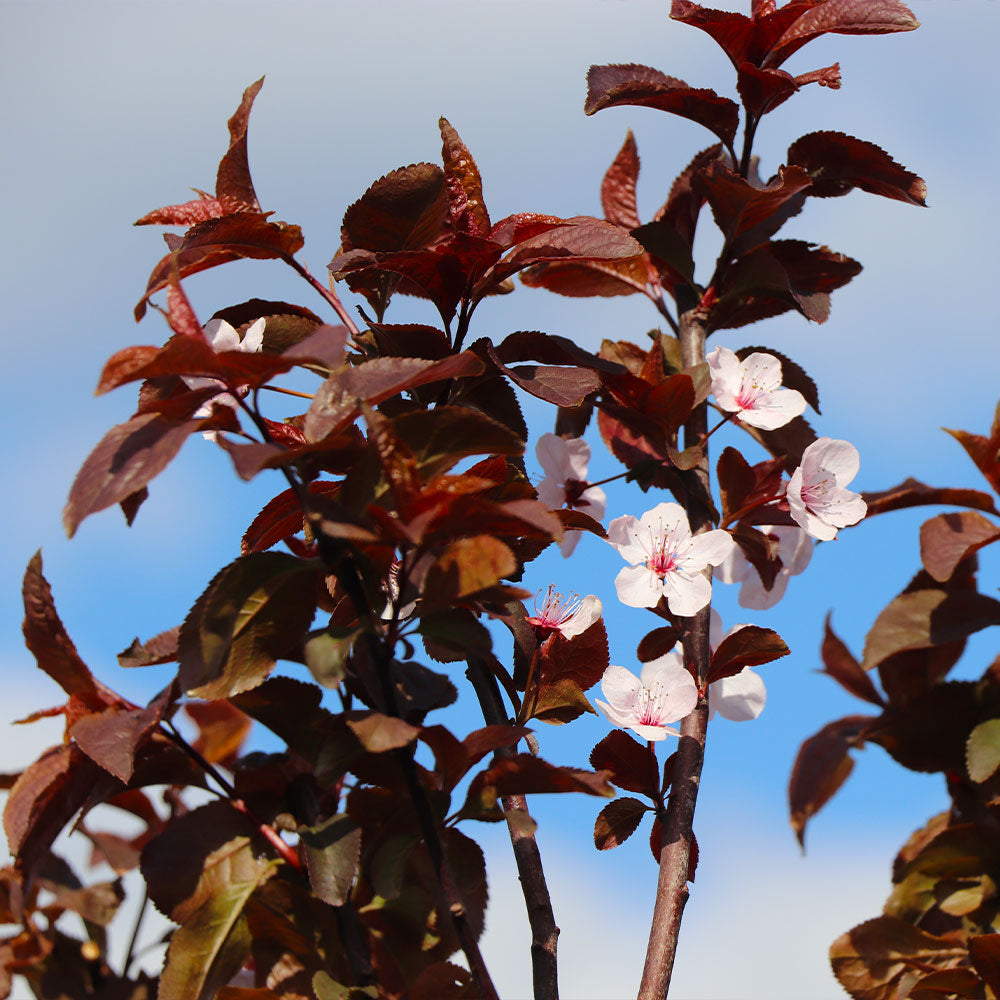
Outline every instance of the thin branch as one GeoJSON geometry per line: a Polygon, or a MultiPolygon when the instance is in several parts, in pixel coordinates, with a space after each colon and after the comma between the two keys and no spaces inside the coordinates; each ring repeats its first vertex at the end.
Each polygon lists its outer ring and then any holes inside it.
{"type": "MultiPolygon", "coordinates": [[[[531,952],[534,1000],[558,1000],[557,942],[560,931],[556,923],[536,837],[516,825],[510,814],[515,810],[528,811],[524,795],[502,796],[501,803],[507,818],[508,828],[532,934],[531,952]]],[[[487,725],[509,723],[496,679],[485,662],[470,656],[467,674],[473,684],[487,725]]],[[[499,757],[514,757],[513,748],[505,747],[496,751],[499,757]]]]}
{"type": "MultiPolygon", "coordinates": [[[[703,762],[707,724],[707,701],[703,694],[695,709],[682,723],[674,769],[674,780],[663,823],[657,891],[645,963],[638,996],[640,1000],[665,1000],[670,984],[683,910],[688,897],[687,882],[689,871],[693,821],[703,762]]],[[[686,663],[702,682],[707,675],[709,660],[708,630],[710,605],[688,620],[682,639],[686,663]]],[[[705,362],[706,317],[693,300],[681,316],[681,348],[683,363],[688,367],[705,362]]],[[[685,445],[704,441],[707,429],[707,406],[703,403],[695,409],[685,425],[685,445]]],[[[695,497],[686,504],[692,531],[696,533],[712,527],[707,507],[695,497]]],[[[707,447],[701,461],[692,471],[703,494],[710,497],[707,447]]]]}
{"type": "Polygon", "coordinates": [[[122,966],[122,977],[127,978],[131,966],[137,957],[135,950],[141,926],[145,916],[149,900],[148,887],[144,882],[143,894],[136,920],[126,950],[122,966]]]}

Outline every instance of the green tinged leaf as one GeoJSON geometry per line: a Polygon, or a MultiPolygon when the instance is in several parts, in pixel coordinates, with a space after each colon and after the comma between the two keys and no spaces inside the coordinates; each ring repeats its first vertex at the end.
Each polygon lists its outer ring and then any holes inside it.
{"type": "Polygon", "coordinates": [[[266,678],[279,658],[301,654],[302,642],[315,613],[316,587],[322,571],[316,565],[281,552],[262,552],[241,557],[218,573],[193,607],[182,626],[179,641],[179,680],[183,691],[208,700],[226,697],[254,688],[266,678]]]}
{"type": "Polygon", "coordinates": [[[1000,765],[1000,719],[990,719],[974,727],[969,736],[966,748],[966,761],[969,774],[972,780],[978,783],[984,782],[994,774],[1000,765]]]}
{"type": "Polygon", "coordinates": [[[349,898],[352,884],[357,874],[361,848],[362,830],[347,814],[337,814],[315,826],[300,828],[299,833],[302,842],[305,846],[305,855],[310,881],[314,894],[331,906],[342,906],[349,898]]]}

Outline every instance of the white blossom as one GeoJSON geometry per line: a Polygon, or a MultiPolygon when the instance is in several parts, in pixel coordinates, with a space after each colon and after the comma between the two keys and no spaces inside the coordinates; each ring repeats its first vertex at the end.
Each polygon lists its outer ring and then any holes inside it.
{"type": "Polygon", "coordinates": [[[692,536],[686,513],[678,503],[661,503],[638,519],[628,515],[611,520],[607,539],[630,565],[618,573],[615,583],[619,599],[628,606],[651,608],[664,596],[672,615],[693,616],[711,601],[711,583],[702,573],[707,566],[720,564],[729,554],[735,543],[727,532],[717,529],[692,536]]]}
{"type": "Polygon", "coordinates": [[[663,740],[667,734],[678,735],[678,731],[668,725],[686,717],[696,706],[698,699],[697,685],[676,654],[668,653],[643,665],[641,675],[637,677],[624,667],[612,665],[606,669],[601,681],[602,692],[607,701],[595,699],[595,703],[612,724],[618,727],[631,729],[645,740],[663,740]]]}
{"type": "Polygon", "coordinates": [[[821,437],[804,450],[800,467],[795,470],[785,491],[791,517],[810,535],[821,540],[833,540],[839,529],[859,522],[867,513],[867,505],[859,494],[845,488],[858,472],[860,463],[857,449],[847,441],[821,437]]]}
{"type": "Polygon", "coordinates": [[[713,393],[719,406],[723,411],[735,413],[743,423],[764,430],[773,430],[783,426],[804,412],[806,400],[799,391],[782,387],[782,363],[774,356],[764,353],[755,352],[742,361],[732,350],[719,346],[707,355],[713,393]]]}
{"type": "MultiPolygon", "coordinates": [[[[590,446],[581,438],[565,439],[553,433],[545,433],[536,442],[536,455],[544,475],[537,487],[537,493],[540,500],[556,510],[565,506],[581,510],[598,521],[603,518],[606,508],[606,493],[599,487],[587,486],[587,474],[591,451],[590,446]]],[[[568,557],[574,550],[583,532],[576,530],[565,531],[559,546],[563,556],[568,557]]]]}
{"type": "MultiPolygon", "coordinates": [[[[763,710],[766,700],[766,689],[762,678],[747,665],[738,674],[715,681],[708,687],[708,711],[710,721],[716,713],[731,721],[747,721],[757,718],[763,710]]],[[[746,624],[736,624],[723,636],[721,618],[713,607],[710,616],[710,648],[712,655],[725,638],[744,628],[746,624]]]]}
{"type": "Polygon", "coordinates": [[[582,598],[572,594],[565,598],[550,585],[540,610],[535,604],[535,615],[527,618],[528,623],[543,631],[553,632],[558,631],[566,638],[570,639],[583,633],[600,618],[603,610],[601,601],[594,595],[588,595],[582,598]]]}

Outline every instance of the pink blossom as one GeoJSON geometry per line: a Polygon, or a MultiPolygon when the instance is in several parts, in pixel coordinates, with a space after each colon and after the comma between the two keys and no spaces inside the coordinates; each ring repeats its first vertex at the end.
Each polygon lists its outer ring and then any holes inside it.
{"type": "Polygon", "coordinates": [[[779,557],[782,565],[770,590],[766,589],[757,570],[746,558],[739,546],[735,546],[731,553],[718,567],[714,577],[725,583],[741,583],[737,602],[743,607],[759,610],[769,609],[778,603],[784,595],[791,576],[800,574],[809,564],[813,549],[813,542],[809,535],[800,528],[791,526],[755,525],[761,532],[777,540],[779,557]]]}
{"type": "Polygon", "coordinates": [[[707,355],[711,377],[712,389],[719,407],[725,412],[735,412],[743,423],[764,430],[773,430],[785,425],[805,411],[806,400],[798,390],[782,388],[782,363],[774,356],[763,353],[753,353],[742,362],[732,350],[719,346],[707,355]]]}
{"type": "Polygon", "coordinates": [[[644,664],[639,678],[623,667],[612,665],[606,669],[601,681],[602,692],[607,701],[595,699],[595,703],[612,724],[618,727],[631,729],[645,740],[663,740],[667,733],[678,736],[678,731],[668,725],[686,717],[695,707],[698,701],[697,685],[676,654],[670,653],[644,664]]]}
{"type": "MultiPolygon", "coordinates": [[[[544,477],[537,487],[537,493],[540,500],[556,510],[565,506],[581,510],[597,520],[601,520],[606,510],[606,494],[600,487],[587,486],[587,473],[591,452],[590,446],[581,438],[565,439],[552,433],[546,433],[539,438],[536,447],[536,456],[542,468],[544,477]]],[[[576,530],[565,531],[562,541],[559,543],[562,556],[568,557],[576,546],[583,532],[576,530]]]]}
{"type": "MultiPolygon", "coordinates": [[[[757,718],[763,710],[766,700],[766,689],[761,677],[748,666],[738,674],[715,681],[708,688],[708,709],[710,721],[716,713],[731,721],[747,721],[757,718]]],[[[713,607],[710,614],[709,642],[712,655],[724,639],[744,628],[746,624],[737,624],[723,635],[721,618],[713,607]]]]}
{"type": "Polygon", "coordinates": [[[661,503],[638,519],[630,515],[611,520],[607,539],[630,565],[618,573],[615,583],[619,599],[627,606],[653,608],[663,596],[672,614],[691,617],[711,601],[711,581],[702,573],[708,565],[719,565],[728,555],[735,544],[727,532],[716,529],[692,536],[685,510],[677,503],[661,503]]]}
{"type": "Polygon", "coordinates": [[[538,629],[549,634],[557,631],[569,639],[581,634],[601,618],[602,610],[602,603],[595,595],[588,595],[582,598],[572,593],[566,599],[550,585],[541,609],[535,604],[535,615],[527,618],[527,622],[538,629]]]}
{"type": "MultiPolygon", "coordinates": [[[[211,319],[203,328],[213,350],[218,353],[224,351],[239,351],[247,353],[261,352],[265,319],[261,317],[248,328],[242,341],[234,327],[223,319],[211,319]]],[[[213,405],[222,405],[231,407],[235,411],[238,407],[238,400],[230,391],[226,383],[217,378],[198,376],[181,376],[189,389],[199,389],[217,386],[220,392],[206,401],[194,414],[193,418],[203,418],[211,415],[213,405]]],[[[215,439],[217,435],[215,431],[207,431],[202,434],[207,439],[215,439]]],[[[241,396],[246,394],[246,386],[236,390],[241,396]]]]}
{"type": "Polygon", "coordinates": [[[867,513],[867,505],[859,494],[845,488],[858,472],[860,463],[857,449],[847,441],[821,437],[804,450],[800,466],[794,472],[785,492],[791,517],[813,537],[822,540],[833,540],[839,529],[859,522],[867,513]]]}

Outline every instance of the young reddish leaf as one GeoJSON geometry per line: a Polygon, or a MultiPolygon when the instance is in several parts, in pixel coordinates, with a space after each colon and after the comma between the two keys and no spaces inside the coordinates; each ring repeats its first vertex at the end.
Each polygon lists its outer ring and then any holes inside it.
{"type": "Polygon", "coordinates": [[[1000,934],[984,934],[968,937],[968,951],[973,966],[989,987],[996,995],[1000,995],[1000,934]]]}
{"type": "Polygon", "coordinates": [[[129,648],[118,654],[117,658],[120,666],[127,668],[140,667],[160,664],[175,661],[177,657],[177,644],[179,633],[179,626],[160,633],[143,644],[136,636],[129,648]]]}
{"type": "Polygon", "coordinates": [[[699,123],[713,132],[729,147],[732,143],[738,126],[739,110],[733,101],[721,97],[712,90],[692,88],[686,83],[647,66],[628,64],[591,66],[587,75],[588,91],[584,109],[587,116],[605,108],[625,105],[647,107],[669,112],[699,123]]]}
{"type": "Polygon", "coordinates": [[[609,663],[608,639],[603,619],[598,619],[583,632],[572,638],[567,638],[558,632],[553,633],[538,649],[539,678],[542,687],[559,680],[571,680],[579,686],[581,690],[586,691],[600,680],[609,663]]]}
{"type": "Polygon", "coordinates": [[[989,438],[959,430],[945,429],[961,444],[975,464],[990,483],[994,490],[1000,493],[1000,405],[998,403],[989,438]]]}
{"type": "Polygon", "coordinates": [[[133,225],[161,225],[190,227],[198,223],[227,214],[233,210],[222,203],[218,198],[210,196],[205,192],[199,192],[199,197],[184,203],[175,204],[151,211],[137,220],[133,225]]]}
{"type": "Polygon", "coordinates": [[[635,237],[642,245],[651,257],[651,262],[659,274],[661,279],[668,281],[671,287],[681,284],[694,285],[694,265],[691,246],[670,220],[664,218],[645,224],[634,230],[635,237]]]}
{"type": "Polygon", "coordinates": [[[645,663],[658,658],[673,649],[680,638],[679,630],[673,626],[664,626],[647,633],[639,643],[637,650],[637,658],[640,662],[645,663]]]}
{"type": "Polygon", "coordinates": [[[171,264],[167,281],[167,321],[174,333],[180,337],[190,339],[198,343],[207,344],[203,329],[180,283],[178,269],[171,264]]]}
{"type": "Polygon", "coordinates": [[[777,633],[772,630],[751,625],[747,625],[723,639],[713,654],[706,681],[710,684],[720,679],[738,674],[746,667],[767,663],[786,655],[791,651],[777,633]]]}
{"type": "Polygon", "coordinates": [[[801,211],[805,196],[812,183],[811,179],[803,168],[796,166],[780,167],[778,176],[763,188],[756,188],[721,162],[715,161],[694,177],[692,183],[702,191],[710,206],[717,224],[727,238],[727,252],[734,258],[773,236],[789,218],[801,211]]]}
{"type": "Polygon", "coordinates": [[[438,165],[419,163],[395,170],[373,183],[361,198],[346,210],[342,225],[342,242],[344,251],[359,249],[381,252],[416,249],[431,244],[441,234],[448,212],[448,202],[445,174],[438,165]]]}
{"type": "Polygon", "coordinates": [[[84,753],[103,768],[124,783],[130,782],[136,763],[136,757],[142,750],[150,734],[159,723],[176,697],[176,691],[172,685],[166,689],[144,709],[114,706],[97,713],[90,713],[79,718],[70,729],[70,734],[84,753]]]}
{"type": "Polygon", "coordinates": [[[39,549],[30,560],[25,572],[22,589],[25,617],[22,628],[27,648],[36,658],[39,668],[48,674],[68,695],[78,697],[91,708],[103,707],[108,704],[107,690],[100,686],[80,657],[56,610],[50,587],[42,572],[42,557],[39,549]]]}
{"type": "MultiPolygon", "coordinates": [[[[289,489],[275,497],[265,505],[252,522],[245,533],[241,542],[241,554],[265,551],[284,539],[302,532],[304,515],[296,491],[289,489]]],[[[308,492],[312,495],[336,496],[341,488],[339,483],[328,481],[314,481],[308,485],[308,492]]]]}
{"type": "Polygon", "coordinates": [[[782,562],[779,556],[779,540],[777,536],[760,531],[745,522],[741,521],[730,530],[733,538],[746,558],[758,573],[765,588],[770,590],[782,568],[782,562]]]}
{"type": "Polygon", "coordinates": [[[400,718],[373,712],[360,718],[348,720],[348,725],[365,749],[372,753],[381,753],[408,745],[420,734],[420,728],[411,725],[400,718]]]}
{"type": "Polygon", "coordinates": [[[191,432],[199,427],[200,421],[170,419],[157,413],[137,415],[127,422],[111,429],[86,459],[74,481],[63,514],[63,522],[68,536],[72,537],[83,520],[88,516],[120,502],[145,486],[169,464],[191,432]]]}
{"type": "Polygon", "coordinates": [[[804,847],[805,828],[809,819],[819,811],[841,786],[852,771],[854,763],[849,754],[850,749],[863,747],[867,728],[874,718],[869,716],[848,716],[828,724],[801,745],[791,774],[788,791],[792,827],[800,844],[804,847]]]}
{"type": "Polygon", "coordinates": [[[428,383],[480,374],[484,369],[482,361],[472,352],[464,352],[436,362],[414,358],[380,358],[334,372],[317,390],[304,422],[305,435],[309,441],[319,441],[355,420],[361,412],[361,402],[374,406],[402,392],[428,383]]]}
{"type": "Polygon", "coordinates": [[[968,489],[938,488],[931,487],[913,478],[909,478],[900,484],[885,491],[862,494],[868,506],[867,516],[910,507],[926,505],[943,505],[947,504],[972,508],[999,516],[994,500],[989,494],[980,491],[968,489]]]}
{"type": "Polygon", "coordinates": [[[824,672],[833,678],[847,691],[859,698],[880,707],[884,707],[885,701],[876,688],[868,673],[862,669],[860,665],[848,648],[831,628],[831,616],[829,612],[825,621],[824,639],[821,648],[821,655],[824,665],[824,672]]]}
{"type": "Polygon", "coordinates": [[[321,571],[314,566],[293,556],[274,552],[262,552],[240,557],[217,574],[186,617],[179,635],[179,682],[186,693],[209,700],[226,697],[259,685],[272,670],[277,660],[299,652],[315,612],[316,590],[321,571]]]}
{"type": "Polygon", "coordinates": [[[810,176],[813,182],[809,192],[811,196],[828,197],[843,195],[856,188],[892,199],[924,206],[927,191],[925,182],[918,176],[906,170],[877,145],[834,131],[821,131],[808,134],[795,141],[788,149],[787,164],[803,168],[810,176]]]}
{"type": "MultiPolygon", "coordinates": [[[[754,346],[741,348],[736,353],[742,362],[753,353],[762,352],[775,357],[781,362],[782,370],[782,386],[800,391],[808,403],[819,415],[820,411],[817,385],[802,367],[783,354],[771,348],[754,346]]],[[[787,243],[794,241],[781,241],[787,243]]]]}
{"type": "Polygon", "coordinates": [[[778,107],[799,89],[794,77],[785,71],[778,69],[760,69],[747,61],[738,67],[737,89],[748,115],[759,118],[778,107]]]}
{"type": "Polygon", "coordinates": [[[511,368],[503,364],[489,340],[484,339],[474,344],[473,349],[482,349],[500,371],[520,387],[536,397],[559,406],[571,407],[581,405],[584,399],[600,387],[600,376],[588,368],[543,366],[519,366],[511,368]]]}
{"type": "Polygon", "coordinates": [[[489,234],[491,227],[489,215],[484,202],[481,175],[471,154],[447,119],[441,117],[438,122],[443,144],[442,158],[451,208],[452,226],[456,231],[484,237],[489,234]]]}
{"type": "Polygon", "coordinates": [[[698,219],[705,200],[703,191],[694,184],[694,178],[711,163],[722,158],[722,145],[716,144],[698,153],[675,180],[671,188],[667,201],[655,216],[656,221],[662,219],[678,232],[689,248],[693,246],[694,238],[698,219]]]}
{"type": "Polygon", "coordinates": [[[134,310],[137,321],[144,316],[148,298],[168,285],[172,274],[182,279],[192,274],[238,259],[274,259],[290,258],[302,248],[304,242],[300,227],[280,222],[269,222],[264,214],[241,212],[197,224],[171,247],[171,252],[158,263],[151,274],[144,294],[134,310]]]}
{"type": "Polygon", "coordinates": [[[261,211],[251,178],[249,169],[246,138],[249,119],[253,103],[263,84],[263,77],[245,89],[240,105],[227,123],[230,135],[230,144],[218,167],[216,185],[216,196],[231,211],[261,211]]]}
{"type": "Polygon", "coordinates": [[[660,783],[656,759],[647,746],[640,744],[623,730],[616,729],[612,731],[592,749],[589,760],[594,770],[610,772],[608,780],[622,789],[644,795],[654,801],[658,799],[660,783]]]}
{"type": "Polygon", "coordinates": [[[1000,539],[1000,531],[996,524],[976,513],[969,511],[941,514],[923,523],[920,530],[921,559],[925,568],[935,580],[943,583],[949,580],[960,563],[979,549],[1000,539]]]}
{"type": "Polygon", "coordinates": [[[745,505],[754,485],[754,477],[752,468],[739,451],[731,446],[727,446],[720,455],[716,467],[723,513],[726,519],[745,505]]]}
{"type": "Polygon", "coordinates": [[[773,67],[778,66],[793,53],[813,39],[827,33],[846,34],[881,34],[913,30],[920,25],[911,11],[898,0],[826,0],[815,6],[809,5],[799,17],[795,19],[771,47],[763,65],[773,67]]]}
{"type": "Polygon", "coordinates": [[[305,848],[305,859],[313,894],[331,906],[342,906],[348,901],[353,883],[358,871],[361,850],[362,830],[349,816],[341,812],[311,827],[300,827],[298,831],[301,841],[305,848]]]}
{"type": "Polygon", "coordinates": [[[909,977],[956,966],[969,957],[965,945],[950,937],[937,937],[897,917],[884,915],[860,924],[834,941],[830,949],[830,959],[834,975],[851,996],[888,1000],[910,992],[909,977]]]}
{"type": "Polygon", "coordinates": [[[509,547],[498,539],[487,534],[459,539],[451,544],[428,570],[422,588],[423,599],[430,606],[446,606],[494,585],[517,571],[518,561],[509,547]]]}
{"type": "Polygon", "coordinates": [[[1000,625],[1000,602],[985,595],[965,590],[948,591],[934,587],[901,594],[881,612],[866,637],[862,666],[867,671],[896,653],[945,645],[963,640],[973,633],[992,625],[1000,625]]]}
{"type": "Polygon", "coordinates": [[[608,221],[629,230],[637,228],[640,224],[636,203],[636,187],[640,166],[640,162],[633,133],[629,129],[625,140],[615,159],[603,179],[601,187],[601,201],[605,217],[608,221]]]}
{"type": "Polygon", "coordinates": [[[618,846],[630,837],[636,830],[644,815],[651,807],[634,798],[623,797],[614,800],[603,808],[595,821],[594,834],[595,847],[599,850],[607,850],[618,846]]]}

